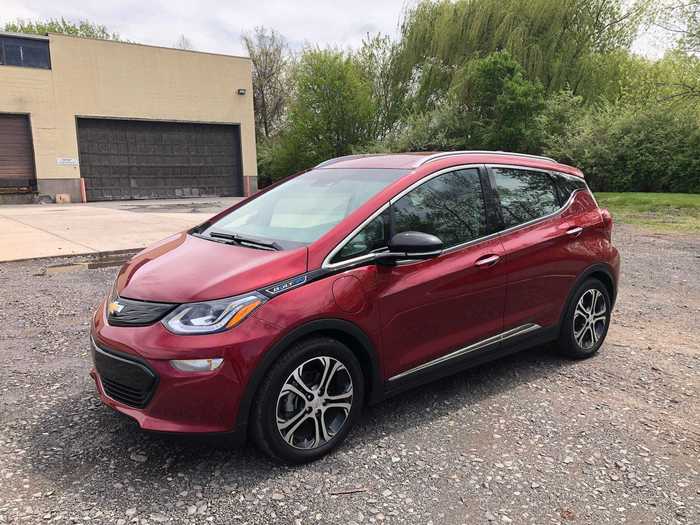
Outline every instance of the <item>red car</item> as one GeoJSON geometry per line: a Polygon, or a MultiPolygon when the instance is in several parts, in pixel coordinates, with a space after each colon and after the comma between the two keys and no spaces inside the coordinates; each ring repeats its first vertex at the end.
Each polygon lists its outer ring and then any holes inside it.
{"type": "Polygon", "coordinates": [[[598,207],[579,170],[544,157],[497,152],[463,152],[352,156],[333,159],[263,190],[189,231],[168,238],[134,256],[121,269],[109,297],[99,306],[92,323],[93,376],[102,402],[135,419],[143,429],[169,432],[250,434],[261,449],[275,458],[295,463],[317,459],[343,441],[365,405],[466,368],[532,346],[554,341],[563,354],[579,359],[597,353],[607,333],[616,294],[620,260],[611,239],[612,215],[598,207]]]}

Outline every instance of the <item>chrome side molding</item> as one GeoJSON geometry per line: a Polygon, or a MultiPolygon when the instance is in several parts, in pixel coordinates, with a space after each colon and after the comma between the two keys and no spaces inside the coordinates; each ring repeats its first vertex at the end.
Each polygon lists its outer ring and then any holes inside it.
{"type": "Polygon", "coordinates": [[[539,329],[542,327],[535,323],[529,323],[511,329],[501,333],[482,340],[420,365],[391,377],[388,381],[394,381],[415,373],[446,362],[484,348],[514,337],[522,335],[539,329]]]}

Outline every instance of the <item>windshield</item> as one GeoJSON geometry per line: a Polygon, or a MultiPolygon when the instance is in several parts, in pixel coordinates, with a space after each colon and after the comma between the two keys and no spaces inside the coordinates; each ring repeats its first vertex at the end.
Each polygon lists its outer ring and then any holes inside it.
{"type": "Polygon", "coordinates": [[[207,225],[200,235],[227,234],[277,242],[283,247],[290,247],[312,243],[384,188],[410,171],[401,169],[316,169],[297,176],[236,209],[216,222],[207,225]]]}

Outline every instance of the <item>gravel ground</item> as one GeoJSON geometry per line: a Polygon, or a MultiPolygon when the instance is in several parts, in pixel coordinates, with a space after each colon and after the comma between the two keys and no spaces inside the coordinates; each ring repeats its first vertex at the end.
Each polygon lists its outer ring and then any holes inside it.
{"type": "Polygon", "coordinates": [[[299,469],[274,465],[249,446],[238,450],[218,441],[147,434],[97,401],[90,378],[87,333],[89,316],[112,282],[115,268],[44,274],[47,261],[1,264],[0,349],[4,364],[0,388],[0,523],[335,523],[669,523],[700,523],[700,346],[696,338],[700,315],[700,236],[654,236],[622,226],[616,229],[616,241],[623,255],[622,286],[608,339],[598,357],[578,363],[560,359],[547,348],[539,348],[483,366],[408,393],[367,410],[361,422],[337,453],[299,469]]]}

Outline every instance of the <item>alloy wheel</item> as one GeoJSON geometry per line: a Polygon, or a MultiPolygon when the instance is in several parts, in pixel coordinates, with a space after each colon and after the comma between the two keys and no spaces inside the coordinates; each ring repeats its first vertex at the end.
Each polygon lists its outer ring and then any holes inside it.
{"type": "Polygon", "coordinates": [[[276,415],[277,429],[284,440],[291,446],[298,449],[310,450],[320,447],[332,439],[341,429],[346,422],[351,411],[353,399],[353,384],[351,375],[343,363],[335,358],[327,356],[319,356],[308,360],[301,364],[288,376],[279,393],[276,405],[276,415]]]}
{"type": "Polygon", "coordinates": [[[604,334],[607,322],[607,306],[605,298],[599,290],[593,288],[585,291],[580,297],[575,310],[573,318],[574,339],[579,346],[583,349],[588,350],[594,347],[604,334]]]}

